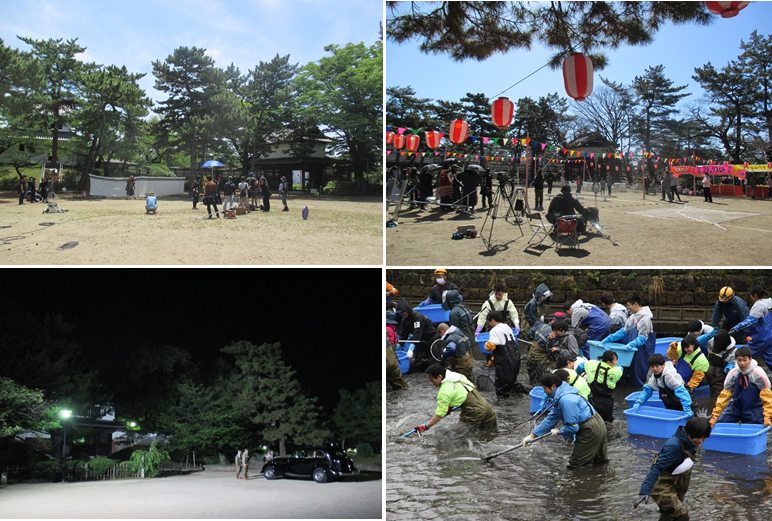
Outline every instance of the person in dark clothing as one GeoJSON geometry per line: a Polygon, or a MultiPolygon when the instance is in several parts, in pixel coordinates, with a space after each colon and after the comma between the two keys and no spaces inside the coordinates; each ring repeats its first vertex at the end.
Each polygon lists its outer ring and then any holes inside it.
{"type": "Polygon", "coordinates": [[[675,434],[667,440],[659,453],[654,459],[652,466],[642,484],[638,496],[633,502],[634,509],[641,503],[647,504],[650,498],[659,506],[660,520],[686,521],[690,518],[683,501],[689,486],[692,468],[696,450],[711,435],[711,427],[706,418],[693,417],[689,419],[684,426],[678,426],[675,434]]]}
{"type": "Polygon", "coordinates": [[[431,320],[420,312],[413,310],[404,298],[400,298],[395,313],[397,321],[400,322],[400,340],[409,340],[414,344],[414,349],[407,352],[408,359],[411,359],[411,367],[416,368],[429,365],[434,362],[430,352],[431,344],[439,338],[437,330],[431,320]]]}
{"type": "MultiPolygon", "coordinates": [[[[550,223],[555,224],[560,216],[577,214],[580,215],[587,213],[587,210],[572,196],[570,187],[567,185],[561,188],[561,193],[554,197],[550,204],[547,214],[547,219],[550,223]]],[[[580,217],[577,223],[577,231],[583,234],[586,230],[586,224],[584,218],[580,217]]]]}
{"type": "Polygon", "coordinates": [[[27,191],[27,176],[25,175],[20,179],[19,184],[19,205],[25,205],[24,201],[27,191]]]}
{"type": "Polygon", "coordinates": [[[224,195],[223,210],[224,211],[228,209],[228,205],[230,204],[230,208],[233,208],[234,204],[235,194],[236,190],[236,186],[234,182],[232,176],[229,176],[227,181],[224,186],[223,191],[224,195]]]}
{"type": "Polygon", "coordinates": [[[481,181],[481,188],[480,192],[482,201],[482,209],[486,209],[486,198],[489,208],[492,204],[493,186],[493,178],[489,169],[488,169],[482,174],[481,181]]]}
{"type": "Polygon", "coordinates": [[[536,175],[534,179],[533,185],[535,192],[535,203],[534,210],[543,210],[543,196],[544,178],[540,169],[536,175]]]}
{"type": "Polygon", "coordinates": [[[442,295],[444,291],[457,290],[459,289],[457,285],[448,281],[447,274],[447,270],[443,269],[436,269],[434,274],[436,279],[437,284],[432,287],[429,297],[417,307],[421,307],[425,305],[442,304],[442,295]]]}
{"type": "Polygon", "coordinates": [[[262,194],[263,206],[263,212],[270,212],[270,200],[271,192],[268,183],[267,179],[263,176],[259,179],[259,186],[262,194]]]}
{"type": "Polygon", "coordinates": [[[218,219],[220,217],[217,206],[217,194],[218,192],[216,183],[212,180],[211,176],[207,176],[207,183],[205,187],[204,196],[203,202],[206,204],[208,213],[208,219],[212,218],[211,208],[213,205],[215,213],[218,219]]]}
{"type": "Polygon", "coordinates": [[[283,212],[289,211],[287,204],[287,197],[288,191],[291,186],[288,182],[285,176],[282,176],[280,181],[279,187],[279,191],[281,195],[283,207],[283,212]]]}
{"type": "Polygon", "coordinates": [[[555,178],[554,174],[550,171],[545,177],[544,175],[544,179],[547,183],[548,190],[548,194],[552,194],[552,188],[555,178]]]}
{"type": "Polygon", "coordinates": [[[191,192],[193,196],[193,209],[195,210],[197,209],[197,205],[199,201],[199,197],[202,190],[201,178],[199,175],[193,182],[191,188],[191,192]]]}
{"type": "Polygon", "coordinates": [[[29,196],[30,203],[34,203],[35,201],[36,193],[36,189],[35,178],[30,176],[28,186],[27,196],[29,196]]]}
{"type": "Polygon", "coordinates": [[[134,197],[135,193],[135,180],[133,176],[134,175],[130,175],[126,185],[126,193],[127,199],[130,197],[134,197]]]}
{"type": "Polygon", "coordinates": [[[463,196],[462,204],[470,207],[471,213],[474,213],[474,208],[477,204],[477,190],[479,183],[479,177],[476,171],[467,169],[465,170],[458,176],[462,184],[462,198],[463,196]]]}
{"type": "MultiPolygon", "coordinates": [[[[419,202],[425,202],[427,198],[433,196],[433,180],[432,175],[428,169],[422,169],[419,173],[418,177],[419,183],[418,187],[419,195],[419,202]]],[[[425,205],[422,206],[425,208],[425,205]]]]}

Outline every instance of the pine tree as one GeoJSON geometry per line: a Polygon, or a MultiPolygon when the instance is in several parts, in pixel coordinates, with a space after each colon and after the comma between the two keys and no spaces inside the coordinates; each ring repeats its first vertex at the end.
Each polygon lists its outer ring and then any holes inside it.
{"type": "Polygon", "coordinates": [[[673,87],[673,81],[667,78],[664,73],[664,65],[649,66],[642,76],[636,76],[631,85],[636,97],[635,104],[641,109],[634,121],[633,133],[638,136],[646,151],[654,152],[659,150],[660,142],[668,139],[664,132],[664,126],[670,115],[677,112],[675,105],[682,99],[691,94],[683,92],[688,86],[673,87]]]}

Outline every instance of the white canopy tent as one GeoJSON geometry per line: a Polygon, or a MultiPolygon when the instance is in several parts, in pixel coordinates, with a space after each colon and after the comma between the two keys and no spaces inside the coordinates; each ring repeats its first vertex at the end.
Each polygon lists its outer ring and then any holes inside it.
{"type": "MultiPolygon", "coordinates": [[[[140,176],[135,178],[135,197],[145,197],[151,190],[157,196],[179,195],[184,193],[185,177],[146,177],[140,176]]],[[[128,181],[128,177],[106,177],[89,174],[90,188],[89,194],[93,196],[118,197],[126,197],[126,185],[128,181]]]]}

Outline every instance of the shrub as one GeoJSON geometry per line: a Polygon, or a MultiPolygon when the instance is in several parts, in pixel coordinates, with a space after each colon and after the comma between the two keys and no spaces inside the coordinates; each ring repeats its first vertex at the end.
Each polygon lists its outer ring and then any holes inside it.
{"type": "Polygon", "coordinates": [[[133,453],[129,461],[132,472],[140,473],[143,468],[145,469],[145,476],[150,477],[155,477],[160,474],[164,462],[171,461],[168,452],[157,448],[155,442],[153,442],[149,451],[138,450],[133,453]]]}
{"type": "Polygon", "coordinates": [[[88,463],[90,468],[91,475],[95,477],[103,475],[107,470],[114,466],[117,462],[111,459],[102,457],[92,458],[88,463]]]}
{"type": "Polygon", "coordinates": [[[370,444],[363,442],[358,444],[356,449],[357,451],[357,456],[362,459],[370,458],[374,456],[374,452],[370,444]]]}

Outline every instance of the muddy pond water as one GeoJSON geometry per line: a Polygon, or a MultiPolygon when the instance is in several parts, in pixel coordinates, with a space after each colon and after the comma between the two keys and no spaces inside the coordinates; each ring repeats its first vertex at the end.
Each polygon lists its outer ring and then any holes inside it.
{"type": "MultiPolygon", "coordinates": [[[[386,518],[394,520],[438,519],[493,520],[658,520],[657,506],[652,503],[633,509],[632,504],[655,456],[666,439],[628,434],[624,411],[627,407],[624,397],[640,388],[620,385],[615,392],[615,420],[609,432],[609,464],[570,471],[565,467],[572,447],[560,437],[551,437],[492,459],[488,462],[450,458],[489,455],[517,444],[530,432],[531,423],[521,423],[529,418],[530,397],[524,394],[497,400],[493,391],[482,393],[498,413],[498,429],[491,435],[468,432],[458,424],[458,414],[454,412],[420,438],[415,435],[405,438],[398,436],[431,418],[436,406],[436,390],[422,372],[404,375],[410,389],[402,391],[388,391],[386,398],[386,475],[387,481],[386,518]]],[[[772,459],[768,440],[767,453],[750,456],[703,450],[693,470],[690,488],[685,500],[692,520],[772,520],[772,459]]],[[[488,371],[481,361],[476,361],[472,380],[488,371]]],[[[530,388],[523,366],[518,380],[530,388]]],[[[708,398],[697,401],[698,406],[710,407],[708,398]]]]}

